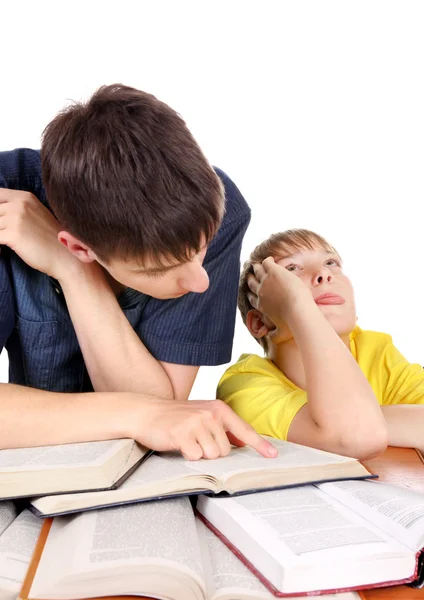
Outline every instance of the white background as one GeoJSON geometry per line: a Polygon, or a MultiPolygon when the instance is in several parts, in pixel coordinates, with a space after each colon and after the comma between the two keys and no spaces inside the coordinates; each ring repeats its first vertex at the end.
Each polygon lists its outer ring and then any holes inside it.
{"type": "MultiPolygon", "coordinates": [[[[41,130],[68,99],[85,99],[101,84],[121,82],[153,93],[181,113],[211,161],[225,170],[237,184],[253,209],[252,223],[245,238],[242,257],[273,231],[294,227],[308,227],[326,236],[340,251],[356,288],[359,322],[362,327],[389,332],[410,361],[424,363],[423,274],[422,219],[424,196],[424,2],[404,0],[306,1],[237,0],[191,1],[182,0],[35,2],[12,1],[1,5],[0,133],[2,150],[20,146],[39,147],[41,130]]],[[[213,398],[222,367],[202,369],[191,397],[213,398]]],[[[243,352],[261,350],[237,322],[233,359],[243,352]]],[[[7,381],[7,357],[2,353],[0,379],[7,381]]]]}

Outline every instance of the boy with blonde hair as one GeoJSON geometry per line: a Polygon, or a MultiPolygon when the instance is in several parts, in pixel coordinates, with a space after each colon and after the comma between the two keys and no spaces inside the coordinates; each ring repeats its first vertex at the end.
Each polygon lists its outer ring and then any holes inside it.
{"type": "Polygon", "coordinates": [[[389,335],[360,329],[356,324],[357,318],[352,284],[343,271],[340,255],[324,238],[308,230],[298,229],[275,234],[255,248],[244,267],[240,282],[238,304],[244,323],[265,351],[265,357],[245,354],[225,372],[219,384],[217,395],[260,433],[329,451],[364,459],[380,454],[388,445],[423,448],[424,418],[424,372],[422,366],[410,364],[395,347],[389,335]]]}

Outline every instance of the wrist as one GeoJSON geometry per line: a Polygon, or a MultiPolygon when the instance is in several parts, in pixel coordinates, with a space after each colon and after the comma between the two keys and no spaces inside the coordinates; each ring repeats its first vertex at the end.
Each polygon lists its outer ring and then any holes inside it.
{"type": "Polygon", "coordinates": [[[283,322],[285,322],[290,328],[297,324],[305,321],[309,317],[319,315],[323,315],[315,303],[312,296],[310,294],[306,295],[302,294],[303,295],[297,295],[288,303],[283,315],[281,317],[283,322]]]}
{"type": "Polygon", "coordinates": [[[81,286],[87,283],[95,282],[98,285],[106,281],[99,264],[94,261],[90,263],[84,263],[74,256],[71,261],[65,265],[62,265],[60,271],[56,274],[56,278],[64,290],[69,287],[81,286]]]}
{"type": "Polygon", "coordinates": [[[160,404],[160,399],[148,395],[130,392],[120,395],[120,419],[119,426],[122,437],[127,437],[139,441],[143,439],[152,426],[152,419],[155,420],[155,405],[160,404]]]}

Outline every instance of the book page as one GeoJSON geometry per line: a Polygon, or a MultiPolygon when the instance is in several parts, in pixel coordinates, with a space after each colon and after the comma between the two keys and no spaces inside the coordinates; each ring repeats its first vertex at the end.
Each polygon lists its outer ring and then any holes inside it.
{"type": "Polygon", "coordinates": [[[322,484],[317,487],[361,515],[369,521],[388,533],[416,552],[421,549],[424,543],[424,495],[409,489],[399,487],[381,482],[365,481],[347,481],[322,484]]]}
{"type": "Polygon", "coordinates": [[[170,568],[185,574],[187,582],[191,582],[194,591],[192,595],[187,593],[187,597],[204,597],[203,571],[194,515],[188,497],[92,511],[73,516],[55,518],[30,593],[31,597],[46,598],[71,598],[80,593],[84,597],[95,595],[122,595],[136,593],[148,595],[149,590],[143,589],[143,565],[149,565],[149,574],[157,572],[158,586],[161,580],[165,581],[170,568]],[[84,588],[71,587],[83,579],[87,582],[84,588]],[[118,575],[125,568],[127,577],[119,579],[118,575]],[[141,589],[136,589],[135,582],[138,573],[141,589]],[[90,576],[94,586],[89,588],[90,576]],[[62,583],[66,577],[70,583],[62,583]],[[99,581],[106,587],[101,589],[99,581]],[[130,566],[132,577],[128,576],[130,566]]]}
{"type": "Polygon", "coordinates": [[[169,492],[168,482],[178,479],[179,485],[175,484],[175,488],[185,489],[184,482],[186,477],[198,476],[196,472],[186,467],[184,463],[175,463],[153,454],[133,471],[131,475],[117,488],[112,490],[63,494],[52,496],[45,496],[31,500],[32,505],[43,514],[49,514],[49,512],[65,512],[69,510],[106,505],[139,498],[160,496],[169,492]]]}
{"type": "Polygon", "coordinates": [[[303,592],[347,587],[387,580],[387,571],[396,581],[412,576],[415,568],[415,556],[408,549],[338,502],[313,486],[300,487],[226,498],[199,497],[197,510],[229,540],[258,570],[269,581],[279,589],[283,586],[286,593],[298,591],[303,592]],[[305,568],[310,569],[310,577],[304,581],[297,573],[303,572],[305,568]],[[330,580],[325,565],[333,564],[330,580]],[[283,584],[281,578],[283,570],[285,579],[283,584]]]}
{"type": "Polygon", "coordinates": [[[190,467],[190,461],[179,461],[169,460],[161,455],[153,454],[132,473],[120,487],[119,490],[123,490],[129,488],[136,488],[140,487],[163,480],[168,480],[179,479],[193,475],[193,471],[190,467]]]}
{"type": "Polygon", "coordinates": [[[198,519],[196,520],[199,542],[201,546],[208,600],[217,600],[223,595],[236,598],[241,592],[255,600],[271,600],[274,596],[267,589],[227,547],[220,539],[216,536],[198,519]]]}
{"type": "Polygon", "coordinates": [[[88,442],[31,448],[13,449],[0,450],[0,474],[11,472],[46,470],[61,467],[78,467],[102,464],[108,457],[114,454],[125,445],[134,443],[132,440],[107,440],[109,441],[88,442]]]}
{"type": "Polygon", "coordinates": [[[0,502],[0,537],[3,533],[16,517],[17,515],[17,510],[13,502],[10,501],[0,502]]]}
{"type": "Polygon", "coordinates": [[[278,457],[270,459],[262,457],[254,450],[248,447],[234,448],[228,456],[213,460],[201,459],[197,461],[186,461],[182,456],[175,453],[161,453],[160,457],[171,461],[173,465],[184,464],[192,470],[204,474],[212,475],[218,479],[224,479],[232,474],[256,470],[261,471],[315,466],[347,462],[353,462],[351,458],[337,455],[296,444],[262,436],[269,440],[279,451],[278,457]]]}
{"type": "Polygon", "coordinates": [[[41,530],[42,520],[34,516],[31,512],[26,509],[20,513],[3,534],[0,538],[0,598],[4,600],[8,599],[13,600],[17,597],[21,588],[33,553],[41,530]]]}
{"type": "MultiPolygon", "coordinates": [[[[197,518],[198,536],[202,551],[208,600],[236,600],[240,598],[248,600],[273,600],[275,597],[260,581],[227,547],[221,540],[197,518]]],[[[359,600],[359,595],[355,592],[339,593],[320,596],[325,600],[359,600]]],[[[296,596],[297,600],[307,600],[308,596],[296,596]]]]}
{"type": "Polygon", "coordinates": [[[390,538],[369,524],[363,519],[333,501],[313,486],[302,487],[237,497],[233,501],[237,503],[238,509],[244,509],[248,515],[253,516],[257,524],[265,531],[272,532],[272,537],[281,541],[291,554],[300,557],[315,552],[325,551],[326,556],[359,556],[367,545],[371,545],[375,551],[375,545],[386,545],[390,538]]]}

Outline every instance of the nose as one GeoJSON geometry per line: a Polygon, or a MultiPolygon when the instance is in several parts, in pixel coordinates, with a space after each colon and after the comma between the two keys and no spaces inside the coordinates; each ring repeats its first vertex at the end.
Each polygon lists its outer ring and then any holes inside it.
{"type": "Polygon", "coordinates": [[[314,276],[313,279],[313,284],[315,287],[323,284],[324,283],[331,283],[331,282],[333,278],[331,272],[328,268],[324,267],[321,267],[314,276]]]}
{"type": "Polygon", "coordinates": [[[179,285],[187,292],[203,293],[209,288],[209,277],[206,271],[197,257],[194,260],[187,264],[183,274],[179,281],[179,285]]]}

